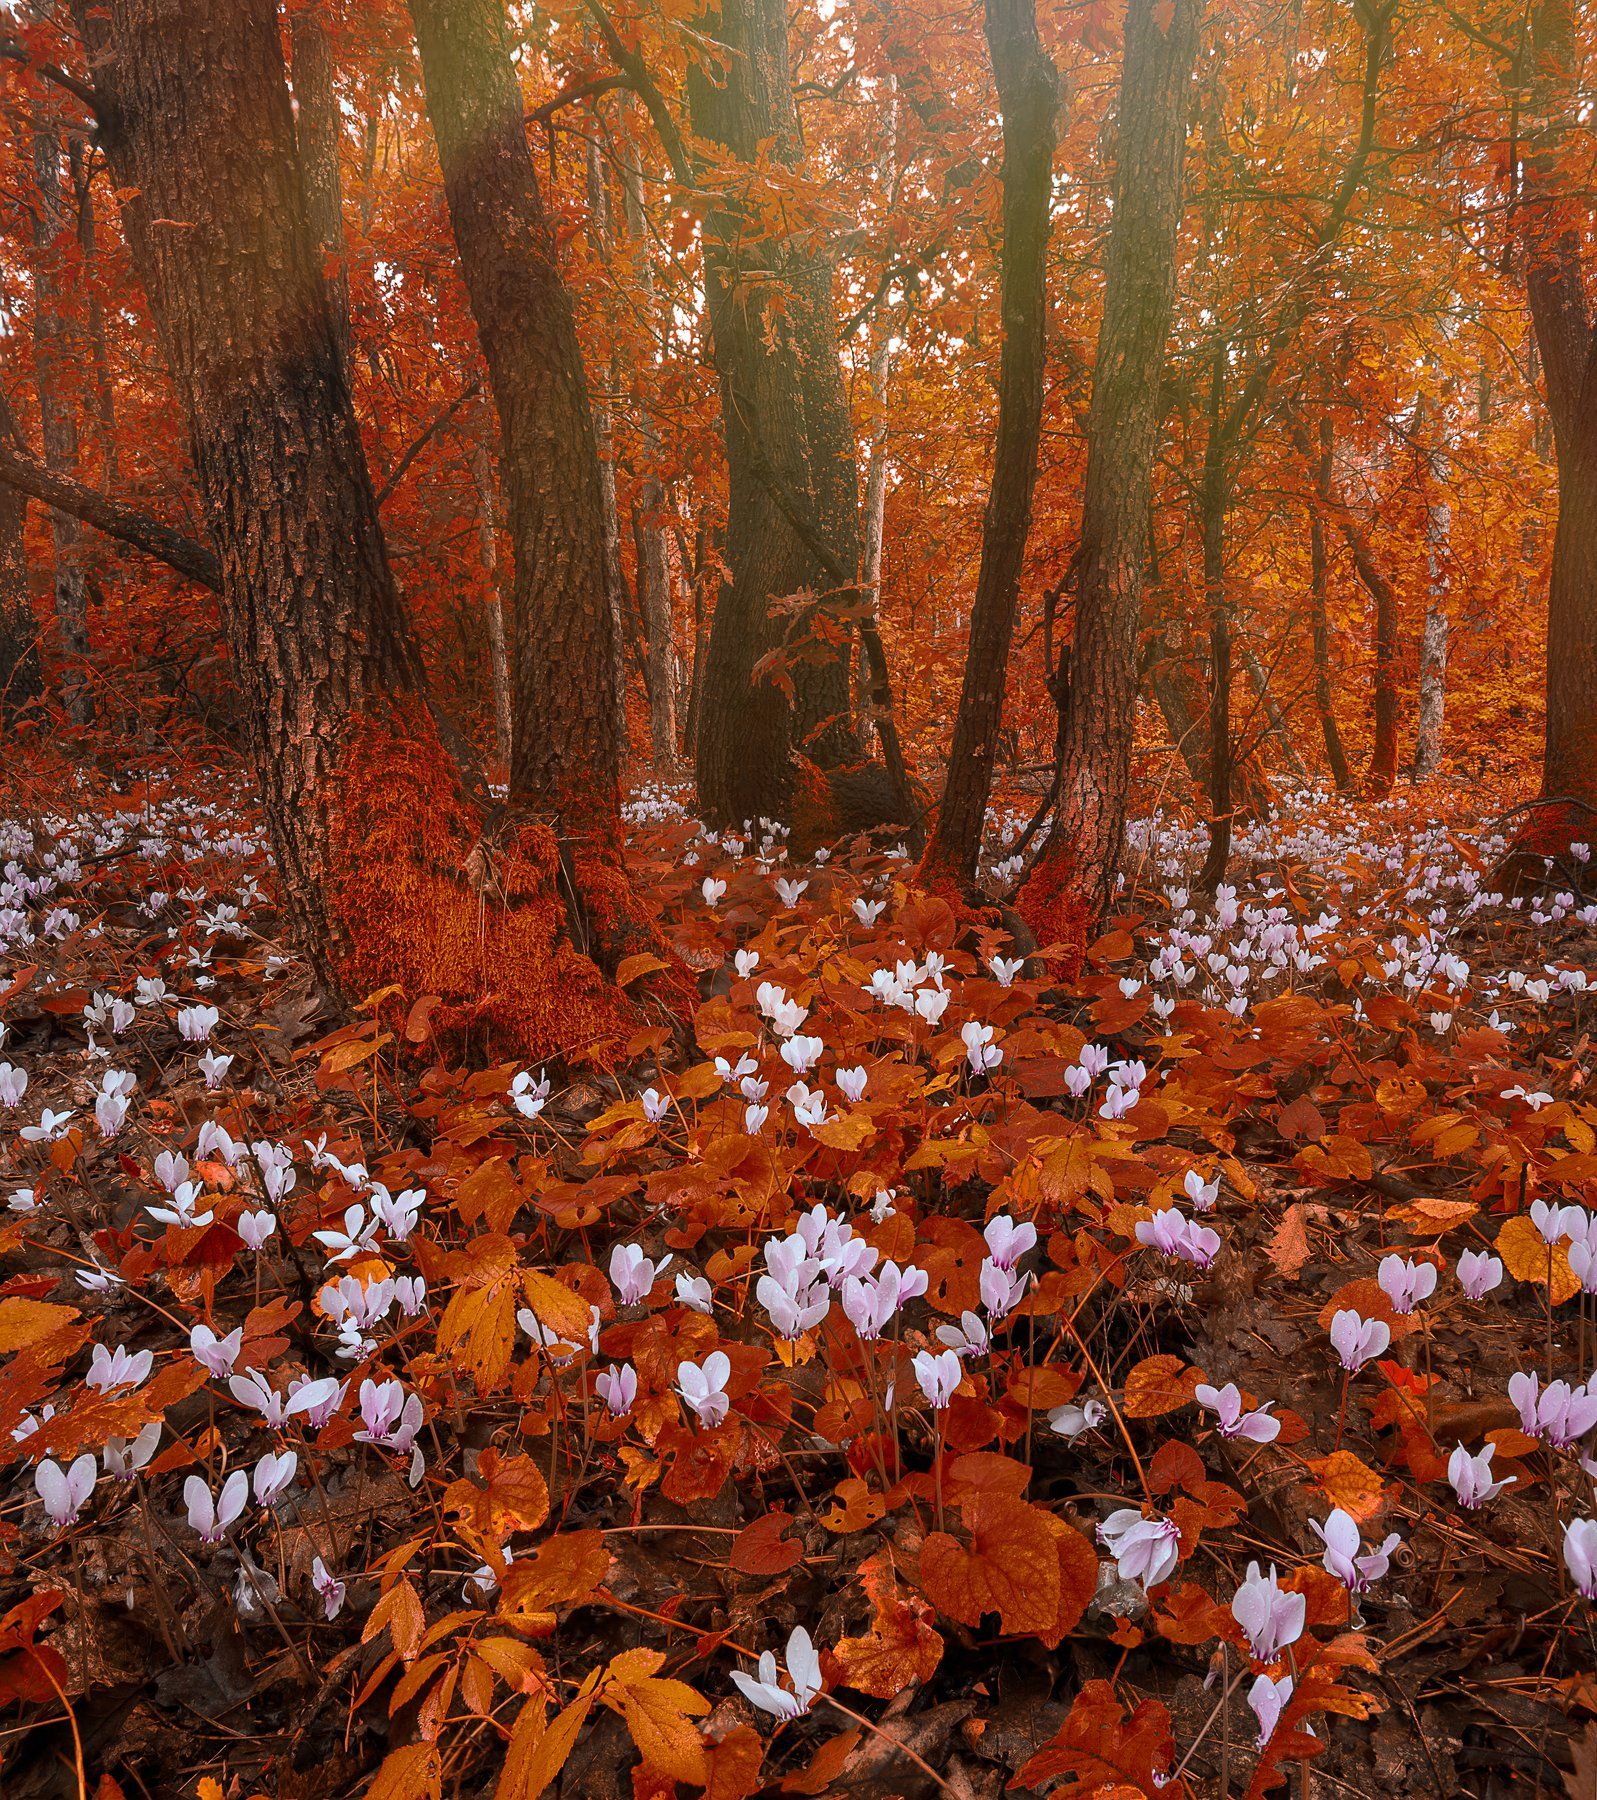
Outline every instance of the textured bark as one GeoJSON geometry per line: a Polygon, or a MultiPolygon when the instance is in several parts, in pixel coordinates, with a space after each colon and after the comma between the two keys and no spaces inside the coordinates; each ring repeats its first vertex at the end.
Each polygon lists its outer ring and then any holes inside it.
{"type": "Polygon", "coordinates": [[[855,601],[861,558],[853,430],[841,373],[831,257],[810,233],[774,239],[762,223],[762,154],[781,168],[801,169],[804,150],[791,86],[786,10],[781,0],[725,0],[702,24],[719,66],[690,68],[689,95],[696,132],[730,154],[736,174],[720,186],[706,221],[706,288],[728,466],[727,580],[716,604],[706,653],[696,747],[700,805],[707,818],[720,824],[788,814],[795,750],[827,767],[845,760],[858,749],[849,714],[848,659],[852,633],[838,612],[855,601]]]}
{"type": "MultiPolygon", "coordinates": [[[[1354,784],[1334,707],[1331,673],[1329,612],[1329,559],[1325,536],[1324,515],[1331,503],[1334,453],[1334,429],[1329,415],[1322,415],[1319,425],[1318,450],[1313,463],[1314,497],[1309,506],[1310,552],[1310,610],[1315,701],[1333,779],[1338,793],[1351,794],[1354,784]]],[[[1300,426],[1295,433],[1296,444],[1306,462],[1311,454],[1308,435],[1300,426]]]]}
{"type": "Polygon", "coordinates": [[[1137,701],[1138,644],[1149,531],[1152,468],[1160,424],[1159,393],[1174,292],[1176,250],[1182,204],[1187,105],[1203,0],[1178,0],[1162,26],[1157,0],[1131,0],[1126,16],[1111,233],[1106,256],[1104,305],[1087,428],[1088,460],[1077,568],[1076,618],[1062,746],[1058,809],[1049,841],[1021,899],[1021,911],[1052,935],[1082,938],[1113,893],[1122,851],[1137,701]],[[1038,897],[1054,910],[1054,918],[1042,920],[1038,897]]]}
{"type": "Polygon", "coordinates": [[[319,0],[310,0],[292,15],[290,34],[296,133],[304,180],[308,223],[313,233],[328,288],[335,332],[346,369],[350,366],[351,336],[340,148],[344,131],[334,79],[335,67],[324,19],[318,9],[319,0]]]}
{"type": "MultiPolygon", "coordinates": [[[[0,481],[0,723],[10,724],[24,705],[42,692],[38,632],[29,590],[25,549],[26,495],[0,481]]],[[[17,430],[4,394],[0,389],[0,456],[17,430]]]]}
{"type": "Polygon", "coordinates": [[[1373,732],[1371,758],[1365,784],[1368,792],[1377,797],[1389,795],[1395,782],[1398,758],[1398,698],[1397,673],[1399,618],[1399,598],[1392,584],[1381,569],[1368,537],[1345,505],[1336,507],[1337,522],[1352,554],[1357,574],[1374,601],[1373,666],[1373,732]]]}
{"type": "MultiPolygon", "coordinates": [[[[637,396],[636,407],[644,461],[634,516],[640,606],[646,637],[652,769],[658,776],[674,773],[677,762],[677,660],[675,648],[673,590],[666,522],[667,496],[657,470],[663,457],[659,434],[645,396],[637,396]]],[[[622,170],[623,218],[630,243],[635,275],[646,313],[653,322],[657,309],[653,271],[647,240],[642,165],[628,160],[622,170]]]]}
{"type": "MultiPolygon", "coordinates": [[[[63,148],[59,124],[52,110],[43,110],[33,135],[33,166],[36,196],[33,239],[33,355],[43,457],[48,469],[71,480],[77,477],[79,438],[73,395],[78,355],[64,291],[64,262],[70,226],[63,184],[63,148]]],[[[62,681],[62,695],[69,717],[82,724],[90,717],[90,698],[82,664],[89,651],[87,585],[80,524],[72,514],[52,508],[49,515],[53,560],[53,589],[58,649],[69,662],[62,681]]]]}
{"type": "Polygon", "coordinates": [[[1043,50],[1037,32],[1034,0],[986,0],[984,24],[1003,119],[1003,233],[1001,259],[999,408],[992,477],[984,519],[981,562],[971,613],[966,663],[942,799],[923,867],[932,879],[967,889],[975,880],[1002,719],[1004,691],[1036,478],[1046,356],[1046,253],[1051,231],[1050,202],[1059,99],[1057,71],[1043,50]]]}
{"type": "Polygon", "coordinates": [[[74,0],[102,107],[102,137],[166,357],[188,417],[190,449],[224,593],[235,677],[248,701],[255,757],[286,910],[314,967],[331,984],[345,936],[331,903],[330,805],[352,718],[377,694],[417,696],[422,664],[392,582],[314,238],[308,229],[275,6],[263,0],[74,0]]]}
{"type": "Polygon", "coordinates": [[[508,771],[512,740],[512,709],[507,636],[499,564],[494,476],[487,444],[479,441],[473,459],[474,478],[477,491],[479,551],[487,589],[486,614],[490,653],[490,680],[496,762],[508,771]]]}
{"type": "Polygon", "coordinates": [[[1450,625],[1449,617],[1452,510],[1446,489],[1451,476],[1451,461],[1441,441],[1426,456],[1427,489],[1425,526],[1427,561],[1427,600],[1420,651],[1419,699],[1413,769],[1415,779],[1428,779],[1441,765],[1450,625]]]}
{"type": "MultiPolygon", "coordinates": [[[[1597,330],[1582,230],[1590,225],[1590,201],[1573,192],[1562,150],[1583,116],[1577,78],[1574,10],[1570,0],[1539,0],[1532,12],[1530,89],[1522,218],[1529,302],[1554,435],[1559,503],[1549,588],[1546,679],[1547,721],[1542,798],[1577,802],[1582,809],[1597,809],[1597,330]]],[[[1590,838],[1591,812],[1570,820],[1574,836],[1590,838]]]]}
{"type": "Polygon", "coordinates": [[[115,392],[106,338],[104,312],[100,297],[98,241],[93,188],[84,139],[74,136],[69,143],[69,162],[75,194],[78,242],[81,258],[86,330],[95,381],[94,425],[100,453],[100,487],[113,492],[118,482],[119,460],[115,392]]]}
{"type": "Polygon", "coordinates": [[[515,729],[510,774],[511,799],[565,832],[611,845],[619,838],[619,748],[615,627],[605,561],[604,508],[594,428],[572,310],[523,127],[523,103],[506,42],[503,0],[411,0],[426,92],[455,239],[500,420],[502,477],[514,558],[512,601],[515,729]]]}

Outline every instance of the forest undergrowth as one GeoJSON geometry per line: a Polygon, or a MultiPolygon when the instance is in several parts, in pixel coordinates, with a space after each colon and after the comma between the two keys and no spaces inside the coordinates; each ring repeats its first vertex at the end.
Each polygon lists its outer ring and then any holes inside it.
{"type": "Polygon", "coordinates": [[[912,891],[906,858],[854,843],[800,864],[770,835],[707,836],[663,788],[633,796],[629,859],[702,998],[684,1023],[639,1016],[619,1067],[478,1065],[432,1040],[428,997],[383,993],[340,1023],[279,939],[263,842],[232,775],[124,778],[36,763],[0,806],[0,1558],[0,1786],[7,1796],[680,1795],[1474,1795],[1590,1794],[1597,1755],[1594,1294],[1597,1284],[1597,1104],[1588,1092],[1596,892],[1582,849],[1506,897],[1493,880],[1507,837],[1470,794],[1362,805],[1304,792],[1239,834],[1233,886],[1197,894],[1204,834],[1169,816],[1136,824],[1120,906],[1068,987],[1003,928],[912,891]]]}

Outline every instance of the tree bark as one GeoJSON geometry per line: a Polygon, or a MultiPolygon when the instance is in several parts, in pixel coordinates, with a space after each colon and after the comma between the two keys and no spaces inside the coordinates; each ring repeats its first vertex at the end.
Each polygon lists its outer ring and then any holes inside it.
{"type": "Polygon", "coordinates": [[[1041,941],[1058,941],[1078,952],[1114,892],[1122,852],[1137,702],[1139,638],[1148,543],[1153,464],[1160,424],[1160,387],[1174,293],[1176,253],[1182,205],[1187,103],[1203,7],[1202,0],[1177,0],[1162,28],[1155,0],[1131,0],[1126,13],[1111,233],[1106,257],[1104,304],[1087,429],[1088,460],[1078,561],[1075,627],[1062,751],[1059,805],[1050,838],[1021,896],[1020,909],[1041,941]]]}
{"type": "Polygon", "coordinates": [[[854,434],[840,368],[831,256],[809,233],[776,239],[762,222],[765,154],[782,169],[801,170],[805,154],[791,84],[786,7],[781,0],[723,0],[701,27],[719,52],[720,68],[689,67],[689,96],[695,130],[730,155],[738,176],[719,185],[705,223],[705,277],[715,361],[720,379],[729,486],[726,580],[712,618],[698,719],[697,770],[701,810],[716,824],[789,816],[796,752],[830,768],[857,752],[848,696],[849,609],[855,602],[861,565],[854,434]]]}
{"type": "MultiPolygon", "coordinates": [[[[1335,711],[1330,667],[1329,564],[1323,517],[1331,505],[1334,455],[1334,428],[1329,414],[1323,414],[1319,422],[1319,448],[1313,464],[1314,496],[1309,505],[1310,552],[1310,609],[1315,701],[1333,780],[1339,794],[1352,794],[1354,784],[1335,711]]],[[[1294,434],[1298,449],[1307,463],[1310,453],[1308,434],[1300,426],[1294,434]]]]}
{"type": "Polygon", "coordinates": [[[202,505],[220,569],[236,679],[248,703],[255,758],[285,912],[323,984],[352,997],[397,985],[407,996],[439,995],[431,1020],[439,1035],[513,1055],[618,1043],[629,1011],[580,945],[564,900],[561,847],[548,827],[517,816],[492,832],[445,749],[427,703],[420,651],[390,572],[316,238],[309,226],[275,0],[73,0],[101,103],[102,137],[169,368],[185,408],[202,505]]]}
{"type": "Polygon", "coordinates": [[[1420,651],[1418,716],[1412,774],[1417,781],[1430,778],[1441,764],[1450,626],[1449,618],[1452,511],[1448,491],[1452,465],[1445,443],[1445,411],[1436,424],[1437,441],[1426,455],[1425,529],[1427,560],[1427,600],[1420,651]]]}
{"type": "MultiPolygon", "coordinates": [[[[26,495],[0,480],[0,723],[10,726],[24,706],[42,692],[38,634],[29,588],[25,547],[26,495]]],[[[0,455],[17,428],[4,393],[0,389],[0,455]]]]}
{"type": "Polygon", "coordinates": [[[490,681],[496,762],[508,772],[512,739],[512,714],[508,648],[499,564],[494,475],[487,443],[479,441],[473,455],[474,482],[477,488],[479,552],[486,585],[486,615],[490,654],[490,681]]]}
{"type": "Polygon", "coordinates": [[[1002,718],[1004,693],[1037,470],[1046,356],[1046,252],[1051,233],[1052,172],[1059,102],[1058,74],[1037,36],[1035,0],[985,0],[984,25],[1003,120],[1003,229],[1000,284],[1001,346],[998,418],[992,477],[984,519],[981,562],[971,613],[966,663],[941,803],[922,867],[928,879],[964,890],[975,882],[1002,718]]]}
{"type": "MultiPolygon", "coordinates": [[[[65,247],[70,231],[62,177],[63,151],[59,122],[49,109],[38,118],[33,135],[33,167],[37,204],[33,234],[34,266],[33,352],[43,458],[50,471],[75,480],[78,466],[78,429],[72,401],[76,355],[63,287],[65,247]]],[[[54,608],[59,652],[66,660],[61,692],[68,716],[77,724],[87,723],[92,710],[84,663],[89,651],[87,583],[80,526],[74,515],[52,508],[48,516],[52,543],[54,608]]]]}
{"type": "Polygon", "coordinates": [[[343,129],[334,77],[335,67],[325,22],[318,8],[321,0],[309,0],[292,14],[290,30],[291,72],[297,140],[304,177],[308,222],[314,236],[328,288],[335,333],[346,370],[351,366],[352,343],[340,149],[343,129]]]}
{"type": "Polygon", "coordinates": [[[1398,722],[1399,702],[1397,676],[1399,621],[1399,596],[1380,567],[1367,536],[1345,504],[1337,504],[1335,516],[1353,557],[1356,571],[1374,602],[1373,732],[1371,758],[1365,784],[1367,793],[1379,798],[1389,796],[1395,783],[1398,759],[1398,722]]]}
{"type": "Polygon", "coordinates": [[[615,626],[606,562],[603,494],[594,425],[574,320],[523,125],[523,103],[506,39],[503,0],[410,0],[426,93],[455,239],[500,420],[502,474],[514,559],[512,599],[515,718],[510,797],[566,832],[612,849],[618,842],[620,761],[615,626]]]}
{"type": "Polygon", "coordinates": [[[1217,345],[1211,376],[1209,423],[1199,495],[1199,515],[1205,604],[1209,620],[1210,680],[1209,705],[1209,849],[1198,880],[1202,892],[1213,894],[1226,877],[1233,833],[1233,745],[1231,722],[1232,643],[1231,611],[1226,583],[1226,527],[1232,498],[1227,453],[1222,430],[1224,384],[1228,345],[1217,345]]]}
{"type": "Polygon", "coordinates": [[[1543,801],[1568,803],[1556,837],[1590,840],[1597,810],[1597,335],[1582,228],[1590,226],[1590,204],[1572,189],[1563,147],[1583,116],[1577,78],[1575,17],[1571,0],[1538,0],[1532,12],[1525,190],[1521,213],[1529,303],[1554,436],[1559,502],[1549,587],[1546,684],[1547,720],[1542,789],[1543,801]]]}

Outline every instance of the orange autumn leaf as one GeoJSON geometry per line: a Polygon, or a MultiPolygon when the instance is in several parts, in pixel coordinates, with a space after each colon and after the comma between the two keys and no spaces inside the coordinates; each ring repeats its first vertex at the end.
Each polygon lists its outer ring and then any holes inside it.
{"type": "Polygon", "coordinates": [[[1374,1517],[1380,1506],[1384,1491],[1381,1476],[1350,1451],[1340,1450],[1323,1457],[1309,1460],[1308,1466],[1331,1505],[1347,1512],[1362,1525],[1374,1517]]]}
{"type": "Polygon", "coordinates": [[[1126,1378],[1122,1409],[1127,1418],[1152,1418],[1175,1411],[1191,1403],[1195,1389],[1202,1379],[1201,1372],[1184,1364],[1181,1358],[1166,1353],[1144,1359],[1130,1370],[1126,1378]]]}
{"type": "Polygon", "coordinates": [[[930,1623],[931,1611],[915,1594],[899,1587],[889,1552],[882,1551],[862,1564],[857,1574],[874,1609],[870,1629],[862,1635],[840,1638],[831,1657],[839,1681],[875,1698],[891,1699],[906,1688],[929,1681],[942,1658],[943,1638],[930,1623]]]}

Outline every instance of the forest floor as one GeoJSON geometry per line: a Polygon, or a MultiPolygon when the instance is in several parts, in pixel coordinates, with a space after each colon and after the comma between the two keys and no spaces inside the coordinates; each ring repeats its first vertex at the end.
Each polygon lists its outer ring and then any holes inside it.
{"type": "Polygon", "coordinates": [[[616,1069],[444,1066],[419,1005],[388,994],[339,1026],[276,937],[269,868],[233,772],[121,781],[38,762],[0,795],[0,1432],[10,1458],[0,1517],[0,1790],[11,1800],[60,1795],[249,1796],[419,1795],[916,1794],[1584,1796],[1597,1778],[1596,1580],[1587,1280],[1596,1287],[1597,1099],[1588,1089],[1596,907],[1580,861],[1512,900],[1492,889],[1501,833],[1433,791],[1374,807],[1303,795],[1241,838],[1234,883],[1212,906],[1190,891],[1201,835],[1169,819],[1139,825],[1125,905],[1071,988],[907,885],[905,859],[855,845],[796,869],[777,844],[707,839],[663,790],[630,807],[636,871],[703,997],[684,1029],[646,1020],[616,1069]]]}

